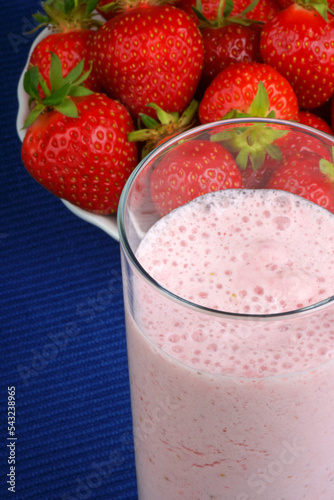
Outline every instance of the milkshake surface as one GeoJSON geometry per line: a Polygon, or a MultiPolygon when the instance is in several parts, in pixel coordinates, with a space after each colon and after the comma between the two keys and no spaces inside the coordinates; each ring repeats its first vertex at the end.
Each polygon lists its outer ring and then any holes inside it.
{"type": "Polygon", "coordinates": [[[334,306],[332,301],[334,277],[334,215],[302,198],[280,191],[262,190],[255,191],[229,190],[205,195],[176,210],[159,221],[151,228],[138,247],[136,256],[140,264],[155,281],[155,285],[123,258],[124,290],[130,380],[139,500],[333,500],[334,496],[334,360],[334,306]],[[322,305],[312,308],[318,301],[325,301],[322,305]]]}
{"type": "MultiPolygon", "coordinates": [[[[274,190],[240,190],[235,189],[211,193],[196,199],[159,220],[147,234],[137,250],[137,259],[157,283],[177,296],[210,309],[245,315],[263,315],[283,313],[308,307],[331,297],[334,292],[334,216],[317,205],[297,196],[274,190]]],[[[334,332],[326,333],[326,324],[308,325],[306,320],[304,331],[297,332],[286,325],[278,329],[274,322],[269,322],[263,331],[255,329],[253,335],[227,331],[219,320],[211,321],[211,328],[193,322],[193,318],[179,318],[179,324],[175,320],[175,315],[170,314],[170,332],[163,336],[158,329],[149,329],[150,338],[164,351],[191,366],[215,373],[261,376],[283,372],[301,371],[326,362],[334,356],[334,332]]],[[[158,300],[154,308],[147,308],[143,318],[144,324],[160,322],[161,307],[158,300]]]]}

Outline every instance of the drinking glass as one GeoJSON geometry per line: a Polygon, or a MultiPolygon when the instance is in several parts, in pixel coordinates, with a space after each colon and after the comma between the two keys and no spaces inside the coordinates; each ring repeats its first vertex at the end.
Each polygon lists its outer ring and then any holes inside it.
{"type": "MultiPolygon", "coordinates": [[[[334,500],[334,296],[327,296],[321,302],[290,311],[265,314],[248,314],[243,311],[231,312],[208,308],[181,297],[159,284],[141,264],[137,257],[137,250],[150,228],[165,215],[152,196],[152,175],[162,161],[167,164],[184,143],[216,142],[226,148],[239,163],[242,190],[265,189],[289,153],[304,159],[310,178],[315,177],[321,157],[324,170],[330,166],[334,137],[306,126],[281,120],[252,118],[225,120],[193,128],[160,145],[141,162],[128,181],[122,193],[118,215],[121,249],[125,315],[138,492],[139,500],[334,500]],[[243,359],[256,343],[256,371],[248,370],[243,359]],[[208,340],[219,333],[228,347],[217,361],[216,351],[220,346],[208,340]],[[187,361],[179,353],[188,347],[185,339],[190,338],[199,347],[187,361]],[[198,367],[198,360],[206,346],[207,363],[198,367]],[[307,368],[300,368],[300,357],[309,356],[307,368]]],[[[319,201],[311,182],[304,190],[297,186],[295,196],[307,197],[313,202],[319,201]]],[[[174,208],[174,196],[166,191],[166,212],[174,208]]],[[[289,205],[289,198],[280,187],[282,207],[289,205]]],[[[186,178],[179,189],[185,189],[188,182],[186,178]]],[[[314,258],[322,259],[315,251],[314,258]]],[[[301,282],[296,290],[304,288],[301,282]]]]}

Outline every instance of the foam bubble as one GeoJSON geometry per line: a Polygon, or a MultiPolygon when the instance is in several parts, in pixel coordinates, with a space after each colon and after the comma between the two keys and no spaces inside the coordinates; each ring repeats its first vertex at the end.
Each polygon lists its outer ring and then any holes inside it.
{"type": "Polygon", "coordinates": [[[290,226],[292,222],[290,218],[281,216],[280,216],[273,218],[273,222],[277,229],[282,231],[286,230],[290,226]]]}

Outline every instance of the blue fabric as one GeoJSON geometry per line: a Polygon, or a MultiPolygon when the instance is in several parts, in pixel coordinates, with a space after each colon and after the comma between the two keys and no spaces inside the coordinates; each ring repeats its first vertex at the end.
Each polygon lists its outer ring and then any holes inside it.
{"type": "Polygon", "coordinates": [[[1,395],[0,498],[35,499],[137,499],[136,488],[121,278],[119,244],[100,230],[77,218],[58,200],[37,184],[24,169],[20,156],[20,144],[15,125],[17,107],[16,86],[34,36],[25,34],[31,22],[31,14],[41,8],[37,0],[12,0],[2,5],[1,28],[1,168],[0,172],[1,198],[0,250],[1,254],[1,395]],[[8,491],[9,455],[6,408],[8,386],[15,386],[16,396],[16,495],[8,491]]]}

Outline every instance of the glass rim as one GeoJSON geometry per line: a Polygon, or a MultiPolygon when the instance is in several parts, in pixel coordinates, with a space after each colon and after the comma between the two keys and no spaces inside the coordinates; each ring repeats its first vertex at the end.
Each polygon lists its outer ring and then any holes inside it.
{"type": "Polygon", "coordinates": [[[129,193],[140,172],[144,169],[147,164],[164,151],[169,148],[174,144],[190,136],[218,126],[234,124],[233,125],[248,123],[271,123],[277,125],[282,125],[323,138],[334,143],[334,137],[322,131],[300,123],[281,119],[252,117],[250,118],[236,118],[221,120],[200,125],[189,129],[173,137],[154,149],[143,159],[138,164],[129,177],[121,194],[117,215],[117,222],[120,240],[120,244],[128,260],[139,275],[152,287],[168,299],[178,303],[189,309],[192,309],[200,313],[221,318],[228,318],[237,320],[252,321],[265,321],[275,320],[292,317],[317,310],[324,307],[334,301],[334,294],[314,304],[297,309],[282,312],[266,314],[255,314],[237,313],[209,308],[195,303],[181,297],[159,284],[144,268],[140,263],[132,249],[128,239],[125,224],[125,211],[129,193]]]}

